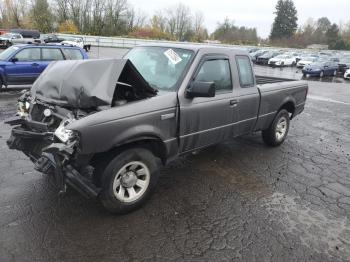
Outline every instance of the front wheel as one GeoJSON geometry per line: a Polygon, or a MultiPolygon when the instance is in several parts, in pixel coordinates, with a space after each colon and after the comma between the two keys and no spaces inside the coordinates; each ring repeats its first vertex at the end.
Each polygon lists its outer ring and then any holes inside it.
{"type": "Polygon", "coordinates": [[[289,129],[290,121],[289,112],[284,109],[282,109],[282,110],[278,112],[274,120],[268,129],[262,131],[262,136],[263,140],[267,145],[275,147],[280,145],[283,143],[287,136],[289,129]]]}
{"type": "Polygon", "coordinates": [[[104,207],[109,211],[113,213],[121,214],[130,212],[138,208],[145,203],[155,187],[159,176],[158,165],[155,157],[150,151],[142,148],[133,148],[125,151],[116,156],[107,166],[102,175],[102,190],[100,196],[101,201],[104,207]]]}

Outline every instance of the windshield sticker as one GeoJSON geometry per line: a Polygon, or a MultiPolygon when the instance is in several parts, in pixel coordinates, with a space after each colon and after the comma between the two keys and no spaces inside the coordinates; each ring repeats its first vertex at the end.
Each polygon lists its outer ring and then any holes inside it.
{"type": "Polygon", "coordinates": [[[174,50],[170,49],[168,49],[168,50],[164,52],[164,55],[169,59],[171,63],[175,65],[182,61],[182,59],[174,50]]]}

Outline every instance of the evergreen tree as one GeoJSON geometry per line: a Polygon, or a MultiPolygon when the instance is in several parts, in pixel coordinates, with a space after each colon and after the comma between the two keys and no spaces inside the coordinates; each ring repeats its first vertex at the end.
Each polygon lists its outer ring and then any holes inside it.
{"type": "Polygon", "coordinates": [[[273,24],[272,29],[270,36],[270,40],[292,37],[296,31],[298,26],[297,23],[298,18],[297,17],[297,11],[295,7],[294,2],[291,0],[278,0],[278,2],[276,6],[276,13],[275,11],[276,16],[273,24]]]}
{"type": "Polygon", "coordinates": [[[53,28],[53,15],[51,11],[51,9],[47,1],[48,0],[35,0],[32,7],[31,11],[31,15],[34,27],[39,30],[39,31],[44,33],[51,32],[53,28]]]}

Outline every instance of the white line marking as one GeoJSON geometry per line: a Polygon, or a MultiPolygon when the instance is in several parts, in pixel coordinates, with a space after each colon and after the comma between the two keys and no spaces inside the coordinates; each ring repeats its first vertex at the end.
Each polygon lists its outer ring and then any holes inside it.
{"type": "Polygon", "coordinates": [[[328,98],[317,96],[312,95],[308,95],[307,98],[320,101],[324,101],[334,103],[342,104],[346,105],[350,105],[350,103],[348,102],[346,102],[335,100],[328,98]]]}

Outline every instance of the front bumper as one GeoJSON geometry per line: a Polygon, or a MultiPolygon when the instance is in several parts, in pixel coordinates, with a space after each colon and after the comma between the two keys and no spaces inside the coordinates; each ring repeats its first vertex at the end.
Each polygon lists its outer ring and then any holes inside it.
{"type": "Polygon", "coordinates": [[[16,125],[12,130],[11,135],[7,142],[9,148],[21,151],[28,156],[35,166],[35,169],[43,173],[53,175],[55,176],[56,183],[60,190],[60,192],[65,192],[66,186],[67,185],[71,186],[87,198],[94,198],[98,196],[100,192],[100,188],[96,187],[92,180],[93,169],[90,165],[82,175],[74,166],[73,150],[71,146],[63,143],[54,143],[53,137],[53,133],[47,132],[40,132],[26,129],[23,124],[28,121],[21,119],[14,119],[6,122],[7,124],[16,125]]]}

